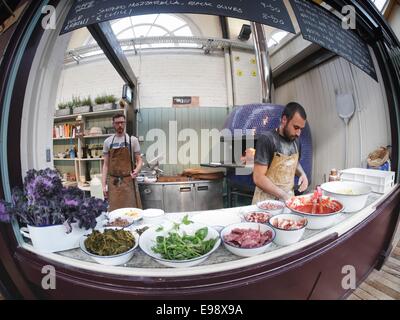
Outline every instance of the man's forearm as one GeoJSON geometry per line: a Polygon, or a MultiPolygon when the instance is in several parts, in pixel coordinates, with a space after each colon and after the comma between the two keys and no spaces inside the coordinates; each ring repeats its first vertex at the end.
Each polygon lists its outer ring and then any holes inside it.
{"type": "Polygon", "coordinates": [[[142,156],[140,156],[136,158],[136,166],[135,170],[138,172],[140,172],[143,165],[143,161],[141,157],[142,156]]]}
{"type": "Polygon", "coordinates": [[[104,187],[105,186],[107,182],[108,168],[108,166],[107,165],[103,165],[102,179],[102,183],[104,187]]]}
{"type": "Polygon", "coordinates": [[[300,162],[299,162],[296,169],[296,176],[301,177],[299,176],[305,175],[306,175],[306,174],[301,165],[300,162]]]}
{"type": "Polygon", "coordinates": [[[286,200],[289,196],[286,192],[277,186],[267,177],[263,176],[256,179],[255,184],[266,193],[267,193],[280,199],[282,199],[286,200]]]}

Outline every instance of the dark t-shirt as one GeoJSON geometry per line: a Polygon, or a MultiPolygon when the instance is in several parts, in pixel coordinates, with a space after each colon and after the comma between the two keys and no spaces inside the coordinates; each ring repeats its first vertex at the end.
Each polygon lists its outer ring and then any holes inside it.
{"type": "Polygon", "coordinates": [[[298,143],[297,139],[294,141],[290,141],[283,137],[275,130],[270,131],[260,134],[257,140],[255,158],[254,162],[261,165],[265,165],[269,166],[271,163],[275,152],[277,152],[287,156],[289,156],[298,152],[300,159],[301,149],[299,142],[298,143]],[[297,150],[295,149],[297,145],[297,150]]]}

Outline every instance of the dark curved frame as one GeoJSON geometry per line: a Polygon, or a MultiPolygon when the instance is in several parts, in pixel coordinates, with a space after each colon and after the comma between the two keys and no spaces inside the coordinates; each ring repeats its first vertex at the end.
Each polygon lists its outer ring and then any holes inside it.
{"type": "MultiPolygon", "coordinates": [[[[314,299],[333,299],[342,298],[350,293],[352,289],[343,288],[341,284],[343,277],[342,268],[346,265],[353,265],[357,271],[357,282],[361,281],[375,268],[380,268],[391,249],[392,238],[398,222],[400,207],[400,185],[393,192],[384,202],[380,204],[372,215],[348,232],[340,236],[332,234],[320,241],[289,255],[243,268],[233,270],[226,272],[195,276],[174,277],[170,278],[160,277],[155,278],[111,275],[90,272],[50,261],[19,247],[11,225],[0,224],[0,289],[9,298],[19,298],[32,299],[38,298],[57,299],[63,298],[70,299],[87,298],[108,299],[128,298],[135,299],[314,299]],[[42,276],[42,267],[51,263],[57,270],[57,290],[43,290],[41,286],[42,276]]],[[[339,9],[344,5],[353,4],[357,10],[358,31],[374,50],[381,70],[388,99],[391,123],[393,167],[398,177],[399,163],[400,63],[395,53],[400,52],[400,44],[394,33],[369,1],[339,0],[325,1],[339,9]],[[373,27],[375,21],[379,27],[373,27]]],[[[31,64],[44,31],[39,23],[36,27],[25,51],[18,71],[12,96],[13,107],[8,120],[9,128],[7,145],[10,186],[20,185],[22,180],[20,149],[14,147],[20,145],[20,135],[23,98],[31,64]]],[[[10,79],[10,72],[15,60],[15,54],[21,44],[22,37],[34,15],[44,2],[30,0],[28,6],[19,22],[0,37],[0,50],[4,55],[0,65],[0,113],[3,109],[6,85],[10,79]]],[[[0,198],[4,198],[4,181],[0,182],[0,198]]],[[[53,0],[48,3],[56,6],[60,0],[53,0]]]]}

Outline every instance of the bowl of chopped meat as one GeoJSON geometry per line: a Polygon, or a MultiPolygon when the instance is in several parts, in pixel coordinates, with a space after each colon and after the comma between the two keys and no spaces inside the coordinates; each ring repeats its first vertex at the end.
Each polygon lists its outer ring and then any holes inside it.
{"type": "Polygon", "coordinates": [[[268,222],[271,227],[275,230],[276,234],[274,241],[275,244],[283,246],[289,245],[298,242],[302,237],[306,228],[308,222],[306,218],[296,214],[281,214],[271,217],[268,222]]]}
{"type": "Polygon", "coordinates": [[[254,222],[243,222],[241,223],[233,224],[226,227],[221,231],[221,238],[226,249],[236,255],[243,257],[251,257],[266,252],[271,245],[275,237],[275,230],[268,225],[254,222]]]}
{"type": "Polygon", "coordinates": [[[268,221],[272,216],[270,213],[262,211],[258,211],[254,212],[249,212],[244,215],[244,217],[245,221],[250,222],[254,222],[266,224],[268,221]]]}
{"type": "Polygon", "coordinates": [[[281,214],[285,208],[285,203],[281,201],[275,200],[263,200],[265,201],[258,202],[256,205],[258,208],[259,209],[267,212],[273,214],[271,215],[281,214]]]}

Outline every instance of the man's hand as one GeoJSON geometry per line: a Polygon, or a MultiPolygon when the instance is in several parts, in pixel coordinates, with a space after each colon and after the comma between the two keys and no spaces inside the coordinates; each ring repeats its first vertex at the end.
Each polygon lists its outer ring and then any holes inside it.
{"type": "Polygon", "coordinates": [[[108,198],[108,193],[107,186],[105,185],[103,185],[103,194],[105,198],[108,198]]]}
{"type": "Polygon", "coordinates": [[[307,176],[304,174],[302,175],[301,175],[298,182],[299,184],[299,192],[304,192],[308,187],[308,182],[309,184],[307,176]]]}
{"type": "Polygon", "coordinates": [[[135,170],[131,172],[131,175],[132,179],[138,178],[137,177],[139,173],[136,169],[135,170]]]}

